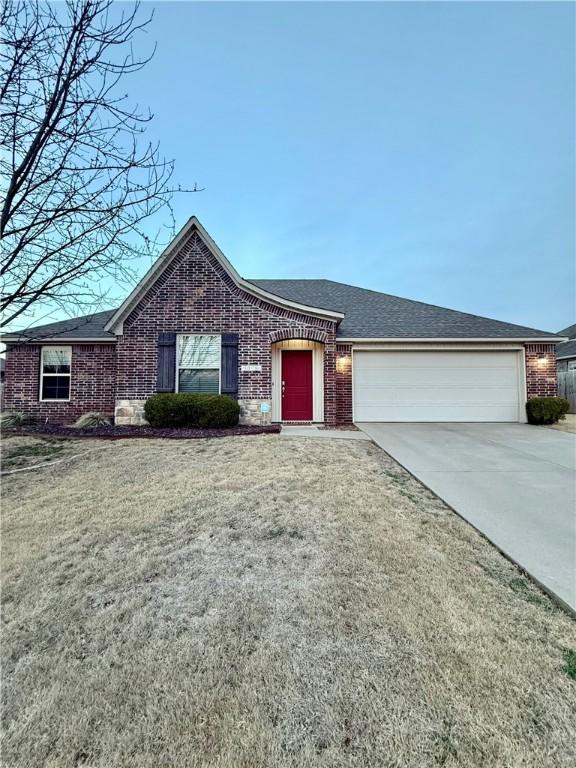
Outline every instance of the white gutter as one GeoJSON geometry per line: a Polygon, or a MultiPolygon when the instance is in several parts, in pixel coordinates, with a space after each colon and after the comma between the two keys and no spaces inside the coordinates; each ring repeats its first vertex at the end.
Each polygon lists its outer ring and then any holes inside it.
{"type": "Polygon", "coordinates": [[[566,340],[562,338],[554,337],[527,338],[485,337],[471,338],[473,337],[426,337],[422,338],[418,337],[374,337],[370,338],[348,337],[340,337],[336,336],[336,344],[343,343],[405,343],[414,342],[423,343],[427,342],[434,343],[458,342],[462,343],[471,342],[480,342],[485,343],[489,342],[498,343],[510,342],[511,343],[552,343],[557,344],[566,340]]]}

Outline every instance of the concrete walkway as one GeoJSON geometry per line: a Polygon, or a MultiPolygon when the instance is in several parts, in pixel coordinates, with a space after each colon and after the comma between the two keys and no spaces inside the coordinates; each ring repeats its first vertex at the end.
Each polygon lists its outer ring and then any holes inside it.
{"type": "Polygon", "coordinates": [[[551,425],[547,425],[547,428],[553,429],[570,433],[576,434],[576,414],[568,413],[562,420],[555,424],[551,425]]]}
{"type": "Polygon", "coordinates": [[[358,424],[378,445],[439,496],[552,593],[576,612],[576,435],[522,424],[499,424],[381,423],[377,424],[358,424]]]}
{"type": "Polygon", "coordinates": [[[370,440],[371,438],[362,431],[350,429],[349,430],[321,429],[315,426],[306,425],[298,426],[287,426],[283,425],[280,434],[284,437],[303,437],[326,438],[357,440],[370,440]]]}

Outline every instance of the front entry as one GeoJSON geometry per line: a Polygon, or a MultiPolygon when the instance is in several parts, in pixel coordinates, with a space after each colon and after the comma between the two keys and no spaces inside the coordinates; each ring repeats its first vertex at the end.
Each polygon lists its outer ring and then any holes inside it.
{"type": "Polygon", "coordinates": [[[281,417],[283,421],[312,421],[313,415],[312,359],[312,350],[282,350],[282,413],[281,417]]]}

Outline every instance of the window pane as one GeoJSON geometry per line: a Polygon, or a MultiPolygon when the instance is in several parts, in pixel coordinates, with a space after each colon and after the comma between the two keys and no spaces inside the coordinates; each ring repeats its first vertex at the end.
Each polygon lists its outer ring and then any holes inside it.
{"type": "Polygon", "coordinates": [[[49,375],[43,377],[42,398],[45,399],[69,399],[70,383],[70,376],[55,376],[49,375]]]}
{"type": "Polygon", "coordinates": [[[71,354],[70,349],[66,349],[53,347],[46,347],[42,349],[43,369],[43,373],[70,373],[70,358],[71,354]]]}
{"type": "Polygon", "coordinates": [[[191,336],[179,336],[179,367],[193,369],[214,369],[220,367],[220,336],[216,335],[191,336]]]}
{"type": "Polygon", "coordinates": [[[185,392],[203,394],[219,394],[219,370],[211,370],[203,369],[199,370],[183,369],[179,371],[179,379],[178,388],[179,392],[185,392]]]}

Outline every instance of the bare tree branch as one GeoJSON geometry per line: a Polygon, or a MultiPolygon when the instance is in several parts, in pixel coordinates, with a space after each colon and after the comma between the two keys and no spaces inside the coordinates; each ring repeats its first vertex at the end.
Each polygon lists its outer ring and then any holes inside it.
{"type": "Polygon", "coordinates": [[[162,157],[158,145],[142,139],[153,114],[129,105],[126,94],[119,90],[127,76],[144,68],[155,52],[140,58],[134,53],[136,38],[148,28],[152,15],[141,18],[139,2],[128,6],[108,0],[67,0],[66,4],[31,3],[26,0],[6,0],[0,12],[0,173],[5,194],[0,210],[1,280],[0,308],[5,325],[27,317],[41,305],[82,309],[101,304],[100,282],[107,277],[121,284],[134,281],[133,260],[156,250],[159,236],[145,237],[142,225],[161,211],[167,212],[171,225],[166,234],[173,232],[172,195],[183,190],[172,185],[174,163],[162,157]]]}

